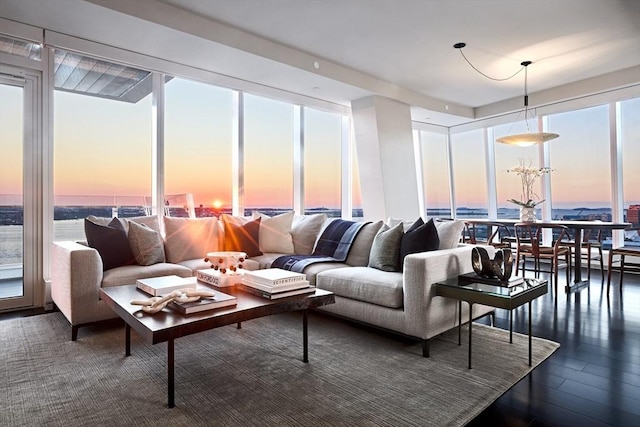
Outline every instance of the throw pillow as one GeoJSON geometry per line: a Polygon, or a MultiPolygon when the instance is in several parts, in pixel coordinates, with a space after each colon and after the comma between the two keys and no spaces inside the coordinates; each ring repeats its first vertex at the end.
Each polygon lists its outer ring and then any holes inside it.
{"type": "Polygon", "coordinates": [[[294,246],[295,255],[311,255],[314,249],[315,243],[327,218],[327,214],[314,214],[310,215],[295,216],[292,225],[292,238],[294,246]]]}
{"type": "Polygon", "coordinates": [[[222,249],[219,243],[219,238],[220,228],[218,219],[216,217],[196,218],[190,218],[168,217],[164,216],[165,238],[165,250],[167,262],[174,263],[206,257],[207,252],[218,251],[222,249]]]}
{"type": "Polygon", "coordinates": [[[401,270],[400,251],[402,240],[404,233],[402,222],[391,228],[385,224],[375,237],[371,249],[368,266],[374,268],[384,271],[396,272],[401,270]]]}
{"type": "Polygon", "coordinates": [[[238,251],[245,252],[250,257],[262,255],[259,244],[259,231],[261,222],[261,218],[248,222],[242,225],[235,225],[230,222],[225,222],[225,251],[238,251]]]}
{"type": "Polygon", "coordinates": [[[460,241],[464,227],[464,222],[456,220],[449,221],[443,220],[445,221],[436,221],[435,224],[440,242],[439,249],[452,249],[456,247],[460,241]]]}
{"type": "Polygon", "coordinates": [[[404,234],[401,243],[400,258],[401,264],[407,255],[415,253],[437,250],[439,249],[439,239],[437,230],[432,218],[426,224],[420,217],[404,234]]]}
{"type": "Polygon", "coordinates": [[[106,226],[95,223],[88,219],[85,219],[84,226],[88,246],[97,250],[102,259],[104,271],[121,266],[135,264],[135,259],[129,245],[128,239],[123,227],[116,217],[106,226]]]}
{"type": "Polygon", "coordinates": [[[163,242],[161,234],[144,224],[140,224],[132,221],[129,225],[128,241],[132,252],[138,264],[146,266],[165,262],[165,254],[163,242]]]}
{"type": "Polygon", "coordinates": [[[378,232],[383,225],[383,221],[380,221],[369,223],[365,225],[361,228],[352,244],[347,258],[344,262],[351,266],[368,266],[370,254],[372,244],[378,232]]]}
{"type": "Polygon", "coordinates": [[[261,218],[259,233],[259,241],[260,251],[264,253],[271,253],[294,254],[294,246],[291,233],[292,229],[292,224],[295,213],[292,211],[271,217],[259,212],[253,211],[253,219],[261,218]]]}

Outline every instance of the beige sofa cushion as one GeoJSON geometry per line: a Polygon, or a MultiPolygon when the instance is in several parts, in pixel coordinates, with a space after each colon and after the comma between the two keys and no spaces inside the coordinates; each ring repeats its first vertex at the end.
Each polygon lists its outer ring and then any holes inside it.
{"type": "Polygon", "coordinates": [[[101,286],[106,287],[126,285],[130,285],[135,284],[137,279],[163,276],[168,275],[176,275],[182,277],[188,277],[192,276],[192,272],[189,268],[175,264],[165,263],[157,263],[152,265],[147,266],[131,265],[114,268],[104,272],[101,286]]]}
{"type": "Polygon", "coordinates": [[[153,230],[145,224],[141,224],[131,221],[129,225],[128,239],[131,250],[136,260],[139,265],[151,265],[157,263],[165,262],[164,242],[159,232],[153,230]]]}
{"type": "Polygon", "coordinates": [[[316,279],[316,287],[333,292],[339,296],[391,308],[401,308],[403,304],[403,274],[399,272],[387,272],[367,267],[350,267],[348,268],[338,268],[324,271],[317,274],[316,279]]]}
{"type": "Polygon", "coordinates": [[[453,220],[451,221],[434,221],[440,242],[439,245],[439,250],[456,248],[461,239],[463,228],[464,230],[464,221],[453,220]]]}
{"type": "Polygon", "coordinates": [[[185,260],[201,258],[204,259],[207,252],[217,251],[221,250],[219,235],[220,233],[218,219],[215,217],[201,218],[182,218],[164,217],[165,233],[165,250],[167,262],[174,263],[178,263],[185,260]]]}

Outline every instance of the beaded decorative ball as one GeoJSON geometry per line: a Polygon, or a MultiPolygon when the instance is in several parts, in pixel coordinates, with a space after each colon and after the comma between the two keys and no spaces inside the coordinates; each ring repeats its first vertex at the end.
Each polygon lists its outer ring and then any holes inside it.
{"type": "Polygon", "coordinates": [[[243,269],[243,264],[247,258],[247,254],[243,252],[223,251],[218,252],[210,252],[206,254],[204,261],[210,263],[211,267],[223,274],[233,274],[239,269],[243,269]]]}

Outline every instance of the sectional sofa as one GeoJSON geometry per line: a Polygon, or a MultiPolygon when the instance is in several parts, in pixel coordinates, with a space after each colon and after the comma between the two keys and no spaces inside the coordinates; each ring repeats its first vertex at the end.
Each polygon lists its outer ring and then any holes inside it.
{"type": "MultiPolygon", "coordinates": [[[[99,298],[99,288],[135,283],[136,279],[174,274],[183,277],[193,276],[197,270],[211,267],[204,259],[206,252],[224,250],[242,250],[250,255],[242,267],[250,270],[269,268],[275,259],[286,254],[311,255],[318,238],[330,220],[323,214],[301,216],[290,212],[271,217],[258,213],[249,218],[224,215],[219,218],[179,218],[148,216],[123,220],[91,217],[85,220],[87,243],[66,241],[54,243],[52,260],[51,291],[53,301],[70,322],[72,340],[76,340],[79,326],[117,317],[99,298]],[[132,254],[127,255],[127,242],[132,254]]],[[[304,271],[311,283],[336,295],[336,303],[319,309],[327,313],[420,340],[423,345],[423,355],[428,356],[429,339],[457,326],[459,305],[454,301],[435,295],[435,283],[473,271],[471,263],[471,246],[459,243],[464,223],[457,221],[437,221],[426,225],[437,231],[435,245],[427,251],[410,248],[407,256],[401,253],[412,230],[409,223],[389,219],[384,223],[380,221],[366,223],[357,234],[344,261],[311,264],[304,271]]],[[[492,313],[494,308],[474,304],[472,315],[476,318],[492,313]]],[[[462,319],[468,319],[468,307],[462,304],[462,319]]]]}

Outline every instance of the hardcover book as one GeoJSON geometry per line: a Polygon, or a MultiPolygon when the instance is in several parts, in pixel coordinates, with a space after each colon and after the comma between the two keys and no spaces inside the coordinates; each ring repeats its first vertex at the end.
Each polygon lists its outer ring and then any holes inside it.
{"type": "Polygon", "coordinates": [[[295,290],[309,287],[310,284],[308,280],[303,280],[298,282],[288,283],[273,286],[254,281],[248,277],[243,277],[242,281],[241,281],[244,285],[252,287],[268,293],[275,293],[295,290]]]}
{"type": "Polygon", "coordinates": [[[215,293],[215,296],[207,298],[203,297],[196,301],[183,303],[175,301],[171,301],[169,304],[170,307],[183,314],[188,314],[225,307],[237,305],[237,300],[235,296],[229,295],[218,291],[207,289],[207,290],[215,293]]]}
{"type": "Polygon", "coordinates": [[[164,276],[149,278],[137,279],[136,284],[137,288],[150,295],[155,296],[163,296],[175,290],[182,289],[196,289],[196,282],[192,277],[188,278],[183,278],[176,275],[167,275],[169,276],[164,276]]]}
{"type": "Polygon", "coordinates": [[[242,278],[244,274],[244,270],[238,270],[235,272],[228,272],[224,274],[217,270],[213,269],[205,269],[201,270],[197,270],[196,275],[198,281],[216,287],[229,287],[241,282],[242,278]]]}
{"type": "Polygon", "coordinates": [[[238,286],[239,289],[245,292],[265,298],[272,300],[274,300],[293,296],[310,294],[315,293],[315,287],[309,286],[299,289],[281,292],[272,293],[263,291],[259,289],[241,283],[238,286]]]}
{"type": "Polygon", "coordinates": [[[261,283],[268,285],[279,285],[300,282],[306,280],[306,275],[303,273],[299,273],[276,268],[265,269],[245,272],[245,277],[254,282],[261,283]]]}

